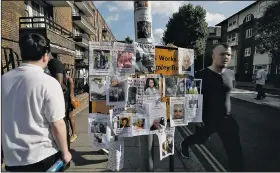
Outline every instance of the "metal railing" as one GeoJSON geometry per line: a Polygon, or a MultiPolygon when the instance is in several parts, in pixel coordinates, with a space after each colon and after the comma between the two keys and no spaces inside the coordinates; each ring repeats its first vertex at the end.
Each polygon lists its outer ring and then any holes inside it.
{"type": "Polygon", "coordinates": [[[87,34],[77,33],[73,35],[75,36],[73,37],[79,38],[83,38],[87,40],[88,42],[90,40],[89,36],[87,34]]]}
{"type": "Polygon", "coordinates": [[[11,48],[1,47],[2,53],[3,55],[4,53],[4,57],[2,57],[1,64],[1,74],[2,76],[5,72],[6,71],[10,71],[10,70],[15,68],[19,66],[21,62],[22,61],[17,53],[11,48]],[[2,63],[5,62],[5,64],[2,63]]]}
{"type": "Polygon", "coordinates": [[[89,19],[84,15],[78,12],[72,12],[72,16],[80,16],[82,21],[83,20],[86,21],[91,27],[91,23],[89,19]]]}
{"type": "Polygon", "coordinates": [[[71,32],[60,25],[56,23],[52,20],[48,18],[43,16],[44,17],[20,17],[19,20],[19,27],[20,29],[25,28],[46,28],[58,33],[59,34],[64,35],[69,37],[73,37],[72,32],[71,32]]]}

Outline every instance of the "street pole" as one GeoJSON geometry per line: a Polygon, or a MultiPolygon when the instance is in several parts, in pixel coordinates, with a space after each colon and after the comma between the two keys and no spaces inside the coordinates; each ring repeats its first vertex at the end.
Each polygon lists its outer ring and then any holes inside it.
{"type": "MultiPolygon", "coordinates": [[[[149,44],[153,43],[152,28],[151,3],[148,1],[134,1],[134,16],[135,36],[135,41],[139,43],[148,44],[149,44]],[[150,37],[146,38],[138,38],[138,32],[137,34],[138,28],[144,21],[146,24],[144,30],[148,33],[150,33],[150,37]]],[[[153,157],[154,153],[153,148],[153,135],[145,135],[143,136],[139,136],[137,137],[138,139],[140,156],[142,163],[143,172],[154,172],[154,164],[153,157]]]]}

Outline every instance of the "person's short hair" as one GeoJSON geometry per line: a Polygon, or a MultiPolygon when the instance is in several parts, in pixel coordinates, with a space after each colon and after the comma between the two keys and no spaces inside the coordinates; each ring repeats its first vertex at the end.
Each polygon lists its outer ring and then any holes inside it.
{"type": "Polygon", "coordinates": [[[25,61],[39,61],[43,57],[45,53],[49,53],[50,51],[50,42],[48,39],[41,35],[36,33],[28,33],[19,38],[19,45],[21,53],[22,60],[25,61]]]}
{"type": "Polygon", "coordinates": [[[221,45],[222,46],[227,49],[231,47],[228,43],[221,43],[217,45],[213,48],[215,48],[221,45]]]}
{"type": "Polygon", "coordinates": [[[53,77],[58,73],[64,74],[64,66],[62,62],[60,60],[56,59],[51,59],[48,63],[48,68],[50,72],[51,76],[53,76],[53,77]]]}

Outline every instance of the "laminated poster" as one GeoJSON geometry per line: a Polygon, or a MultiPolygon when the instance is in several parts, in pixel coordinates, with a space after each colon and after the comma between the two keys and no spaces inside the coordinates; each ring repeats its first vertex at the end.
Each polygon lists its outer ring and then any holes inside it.
{"type": "Polygon", "coordinates": [[[124,43],[114,42],[112,57],[113,57],[111,61],[112,63],[112,67],[110,71],[110,74],[113,75],[119,75],[134,74],[135,72],[135,52],[134,45],[132,44],[128,44],[124,43]]]}
{"type": "Polygon", "coordinates": [[[118,138],[118,140],[116,141],[112,139],[110,143],[110,147],[108,159],[107,169],[114,171],[120,171],[124,166],[124,138],[118,138]]]}
{"type": "Polygon", "coordinates": [[[203,99],[203,95],[199,94],[187,94],[186,96],[185,94],[186,102],[185,108],[186,117],[186,121],[187,123],[194,122],[202,122],[202,109],[203,99]]]}
{"type": "Polygon", "coordinates": [[[187,114],[185,110],[185,97],[170,97],[170,125],[171,127],[178,126],[182,126],[187,125],[187,114]]]}
{"type": "Polygon", "coordinates": [[[159,99],[160,99],[162,90],[161,82],[161,78],[160,75],[152,74],[148,74],[145,76],[140,76],[140,78],[145,80],[145,84],[144,88],[143,99],[144,102],[154,102],[159,99]]]}
{"type": "Polygon", "coordinates": [[[111,59],[112,51],[113,47],[111,42],[91,42],[93,41],[89,42],[89,75],[108,75],[111,67],[111,59]]]}
{"type": "Polygon", "coordinates": [[[171,155],[174,155],[174,139],[175,131],[175,127],[167,127],[163,133],[158,133],[157,135],[159,140],[159,144],[160,160],[161,160],[171,155]]]}
{"type": "Polygon", "coordinates": [[[167,76],[163,78],[163,97],[184,97],[185,93],[186,93],[186,89],[185,78],[181,78],[173,76],[167,76]]]}
{"type": "Polygon", "coordinates": [[[151,8],[150,3],[152,2],[146,1],[134,1],[134,24],[135,28],[136,38],[135,37],[136,42],[147,43],[151,43],[153,42],[152,23],[152,19],[151,8]]]}
{"type": "Polygon", "coordinates": [[[178,63],[177,48],[172,48],[156,47],[155,52],[155,73],[158,74],[167,75],[165,76],[177,75],[178,73],[178,63]]]}
{"type": "Polygon", "coordinates": [[[192,80],[188,78],[185,79],[186,89],[186,94],[202,94],[202,79],[194,79],[192,80]]]}
{"type": "Polygon", "coordinates": [[[126,96],[126,85],[127,77],[123,76],[107,76],[106,79],[106,89],[107,87],[106,94],[106,103],[108,106],[119,105],[123,105],[125,104],[126,96]]]}
{"type": "Polygon", "coordinates": [[[147,114],[137,113],[135,113],[132,117],[132,136],[136,136],[147,135],[149,134],[149,127],[148,127],[149,125],[148,118],[147,114]]]}
{"type": "Polygon", "coordinates": [[[89,76],[89,80],[90,96],[90,101],[95,101],[106,100],[106,78],[101,76],[89,76]]]}
{"type": "Polygon", "coordinates": [[[133,113],[129,113],[125,111],[124,112],[124,107],[118,106],[116,107],[115,107],[111,110],[110,111],[110,121],[112,130],[115,135],[115,136],[124,137],[132,137],[132,116],[136,115],[133,113]]]}
{"type": "Polygon", "coordinates": [[[108,126],[109,118],[109,116],[104,114],[92,113],[93,114],[89,114],[88,123],[88,133],[89,139],[92,145],[94,151],[97,151],[101,149],[109,149],[109,144],[112,137],[111,134],[111,130],[108,126]]]}
{"type": "Polygon", "coordinates": [[[179,63],[178,61],[179,70],[179,74],[187,74],[193,76],[194,76],[194,51],[193,49],[179,48],[178,49],[178,55],[179,63]]]}
{"type": "Polygon", "coordinates": [[[153,73],[155,69],[155,45],[153,44],[144,44],[136,42],[134,43],[135,49],[135,56],[136,60],[135,69],[135,73],[153,73]]]}
{"type": "Polygon", "coordinates": [[[127,108],[131,108],[136,109],[142,107],[143,102],[143,98],[145,83],[145,79],[136,78],[128,77],[127,82],[127,95],[126,106],[127,108]]]}

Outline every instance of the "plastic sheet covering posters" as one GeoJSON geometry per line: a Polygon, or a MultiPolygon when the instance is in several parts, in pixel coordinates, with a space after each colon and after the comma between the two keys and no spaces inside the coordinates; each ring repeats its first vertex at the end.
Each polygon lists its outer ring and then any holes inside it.
{"type": "Polygon", "coordinates": [[[160,47],[156,47],[155,50],[155,71],[156,74],[160,74],[169,76],[172,75],[177,75],[178,73],[178,61],[177,52],[177,48],[170,48],[160,47]]]}
{"type": "Polygon", "coordinates": [[[167,127],[163,133],[158,133],[157,135],[159,140],[159,144],[160,160],[161,160],[171,155],[174,155],[174,139],[175,131],[175,127],[167,127]]]}
{"type": "Polygon", "coordinates": [[[153,39],[152,28],[152,21],[151,6],[149,1],[134,1],[134,22],[136,37],[136,42],[147,43],[152,43],[153,39]]]}
{"type": "Polygon", "coordinates": [[[109,143],[111,138],[112,138],[111,134],[111,130],[107,124],[109,121],[109,116],[104,114],[92,113],[93,114],[89,114],[88,123],[88,133],[90,141],[92,145],[94,151],[97,151],[101,149],[109,149],[109,143]]]}
{"type": "Polygon", "coordinates": [[[166,114],[166,103],[164,102],[155,103],[157,102],[152,102],[150,103],[144,103],[144,105],[145,109],[148,114],[149,122],[149,126],[150,134],[155,134],[164,132],[165,129],[167,125],[166,114]]]}
{"type": "Polygon", "coordinates": [[[90,101],[95,101],[106,100],[106,78],[101,76],[89,76],[90,92],[90,101]]]}
{"type": "Polygon", "coordinates": [[[179,48],[178,49],[178,55],[179,63],[178,61],[179,65],[178,64],[179,68],[179,74],[186,74],[194,76],[194,65],[193,67],[194,61],[194,51],[193,49],[179,48]]]}
{"type": "Polygon", "coordinates": [[[182,78],[174,76],[165,76],[163,79],[163,97],[184,97],[185,93],[186,93],[186,89],[185,78],[182,78]]]}
{"type": "Polygon", "coordinates": [[[106,86],[107,90],[106,97],[106,103],[108,106],[119,105],[123,105],[125,104],[126,96],[126,85],[127,77],[123,76],[107,76],[106,79],[106,86]]]}
{"type": "Polygon", "coordinates": [[[134,44],[135,48],[135,56],[136,60],[135,69],[135,73],[153,73],[155,70],[155,45],[153,44],[144,44],[135,42],[134,44]]]}
{"type": "Polygon", "coordinates": [[[114,171],[118,171],[122,169],[123,169],[124,165],[124,138],[118,138],[118,140],[111,140],[109,148],[110,148],[108,159],[107,169],[114,171]]]}
{"type": "Polygon", "coordinates": [[[107,75],[109,74],[109,70],[111,67],[111,55],[113,47],[111,42],[89,42],[89,75],[107,75]]]}
{"type": "Polygon", "coordinates": [[[133,117],[134,113],[129,113],[125,111],[124,112],[124,107],[119,106],[115,106],[114,108],[110,110],[110,121],[113,133],[116,135],[114,136],[125,137],[132,137],[132,115],[133,117]]]}
{"type": "Polygon", "coordinates": [[[117,42],[114,42],[112,57],[113,57],[111,61],[112,63],[112,67],[110,71],[110,74],[113,75],[122,75],[131,74],[135,73],[135,53],[134,46],[133,44],[129,44],[117,42]]]}
{"type": "Polygon", "coordinates": [[[187,121],[186,116],[187,118],[187,113],[185,111],[185,97],[170,97],[170,126],[172,127],[176,126],[180,126],[187,125],[187,121]]]}

